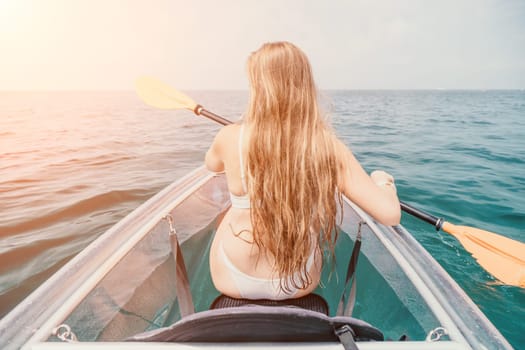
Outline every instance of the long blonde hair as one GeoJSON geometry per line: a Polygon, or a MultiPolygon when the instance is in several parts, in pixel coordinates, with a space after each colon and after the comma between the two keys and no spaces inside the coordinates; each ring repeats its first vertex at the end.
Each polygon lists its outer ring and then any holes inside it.
{"type": "Polygon", "coordinates": [[[336,196],[341,170],[336,156],[334,136],[324,120],[320,110],[317,93],[310,65],[306,56],[300,49],[288,42],[265,43],[259,50],[252,53],[247,62],[247,68],[250,85],[250,99],[245,121],[252,129],[247,160],[247,184],[252,203],[251,212],[254,242],[261,251],[275,258],[275,270],[281,280],[281,289],[288,291],[292,288],[306,288],[313,282],[307,270],[307,261],[314,249],[327,243],[332,251],[337,238],[336,223],[337,210],[342,201],[340,195],[336,196]]]}

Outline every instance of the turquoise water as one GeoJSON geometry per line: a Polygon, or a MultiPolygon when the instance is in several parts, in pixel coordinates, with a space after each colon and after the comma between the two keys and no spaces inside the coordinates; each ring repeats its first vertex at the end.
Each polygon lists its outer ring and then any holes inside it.
{"type": "MultiPolygon", "coordinates": [[[[186,112],[155,111],[145,106],[131,92],[2,93],[0,100],[0,318],[62,265],[99,235],[163,187],[201,164],[205,151],[218,127],[209,121],[197,119],[186,112]]],[[[384,168],[395,176],[400,199],[451,222],[485,229],[524,242],[525,219],[525,91],[329,91],[323,93],[323,100],[337,133],[352,149],[367,171],[384,168]]],[[[454,238],[404,214],[402,223],[459,284],[516,349],[525,349],[525,290],[501,285],[482,269],[454,238]]],[[[197,92],[189,94],[210,110],[236,120],[246,107],[246,92],[197,92]]]]}
{"type": "MultiPolygon", "coordinates": [[[[335,107],[334,125],[337,131],[352,148],[367,170],[383,168],[395,176],[399,195],[401,199],[437,216],[443,216],[450,222],[484,229],[524,242],[525,238],[525,91],[368,91],[364,92],[337,92],[332,95],[335,107]]],[[[432,226],[404,214],[402,223],[459,284],[517,350],[525,348],[525,289],[501,285],[482,269],[452,236],[434,230],[432,226]]]]}

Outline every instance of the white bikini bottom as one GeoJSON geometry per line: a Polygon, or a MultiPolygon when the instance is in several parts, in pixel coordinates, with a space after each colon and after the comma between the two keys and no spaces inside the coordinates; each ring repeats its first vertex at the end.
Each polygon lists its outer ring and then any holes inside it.
{"type": "MultiPolygon", "coordinates": [[[[283,291],[280,287],[281,279],[268,279],[253,277],[239,270],[231,261],[225,253],[223,242],[220,243],[219,251],[224,263],[230,272],[230,275],[242,298],[251,299],[261,299],[280,300],[292,298],[300,289],[295,288],[289,283],[290,287],[290,291],[283,291]]],[[[316,249],[314,249],[307,262],[306,268],[308,272],[313,264],[316,249]]],[[[298,279],[298,273],[294,275],[298,279]]]]}

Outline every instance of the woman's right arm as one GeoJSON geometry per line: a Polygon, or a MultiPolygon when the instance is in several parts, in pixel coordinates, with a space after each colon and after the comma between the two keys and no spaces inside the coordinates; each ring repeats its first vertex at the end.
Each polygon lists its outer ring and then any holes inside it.
{"type": "Polygon", "coordinates": [[[340,154],[344,155],[344,159],[342,159],[343,169],[342,183],[340,187],[345,195],[353,202],[379,222],[385,225],[391,226],[400,224],[401,214],[400,204],[397,195],[393,177],[389,174],[383,171],[376,171],[369,175],[367,174],[353,154],[346,146],[339,141],[339,148],[342,148],[340,154]]]}
{"type": "Polygon", "coordinates": [[[219,173],[224,171],[223,150],[223,141],[225,137],[225,133],[227,133],[226,126],[219,131],[215,137],[213,142],[207,152],[205,156],[205,164],[208,170],[219,173]]]}

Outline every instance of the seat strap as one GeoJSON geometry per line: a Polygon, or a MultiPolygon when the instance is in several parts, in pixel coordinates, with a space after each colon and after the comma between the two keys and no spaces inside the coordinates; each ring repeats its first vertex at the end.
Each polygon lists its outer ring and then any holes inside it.
{"type": "Polygon", "coordinates": [[[178,239],[176,231],[173,225],[173,220],[172,216],[168,214],[165,218],[168,222],[170,230],[169,237],[172,253],[176,267],[176,277],[175,290],[178,302],[181,318],[189,315],[195,313],[194,305],[192,300],[192,296],[184,260],[178,239]]]}
{"type": "Polygon", "coordinates": [[[356,297],[356,278],[355,273],[356,271],[361,244],[361,236],[362,238],[361,229],[362,225],[367,223],[361,221],[358,226],[358,230],[355,241],[350,260],[348,265],[347,272],[344,289],[338,306],[337,315],[340,316],[351,316],[355,305],[356,297]],[[346,296],[349,283],[350,280],[352,280],[348,301],[346,300],[346,296]]]}
{"type": "Polygon", "coordinates": [[[350,326],[348,325],[344,325],[334,330],[335,333],[345,350],[358,350],[357,344],[355,343],[354,338],[354,334],[350,326]]]}

